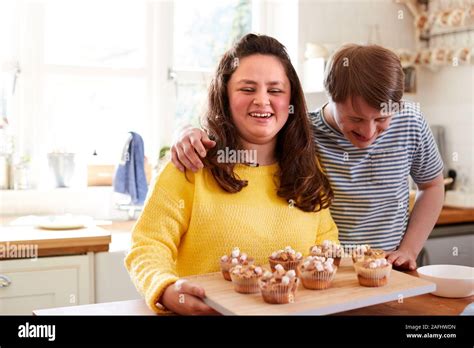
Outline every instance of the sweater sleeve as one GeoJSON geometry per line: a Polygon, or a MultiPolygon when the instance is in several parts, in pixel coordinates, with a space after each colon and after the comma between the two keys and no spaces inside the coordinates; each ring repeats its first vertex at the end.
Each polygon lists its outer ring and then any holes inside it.
{"type": "Polygon", "coordinates": [[[168,164],[157,178],[152,192],[148,197],[143,211],[133,229],[131,249],[125,259],[125,265],[136,288],[145,299],[148,307],[157,313],[169,313],[164,307],[157,303],[165,289],[179,279],[176,269],[176,263],[180,241],[188,228],[192,206],[194,191],[193,179],[192,174],[187,173],[188,179],[171,164],[168,164]]]}
{"type": "Polygon", "coordinates": [[[321,216],[320,221],[319,228],[316,235],[316,244],[321,245],[324,240],[328,240],[339,243],[338,236],[338,229],[330,213],[330,209],[324,209],[319,212],[321,216]]]}

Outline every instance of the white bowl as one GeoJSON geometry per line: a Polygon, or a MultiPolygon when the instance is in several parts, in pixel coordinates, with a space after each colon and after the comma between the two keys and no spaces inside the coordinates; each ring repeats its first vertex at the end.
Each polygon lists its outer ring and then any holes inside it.
{"type": "Polygon", "coordinates": [[[419,277],[435,283],[436,285],[436,291],[431,294],[433,294],[441,297],[458,298],[467,297],[474,294],[474,268],[472,267],[456,265],[430,265],[418,268],[417,270],[419,277]]]}

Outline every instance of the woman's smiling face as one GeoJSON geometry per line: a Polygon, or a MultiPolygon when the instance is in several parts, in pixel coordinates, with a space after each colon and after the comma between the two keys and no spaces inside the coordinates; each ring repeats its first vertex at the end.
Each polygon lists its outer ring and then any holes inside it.
{"type": "Polygon", "coordinates": [[[228,82],[227,89],[232,119],[239,133],[239,136],[244,143],[263,144],[276,140],[276,136],[285,124],[288,118],[291,95],[290,83],[282,64],[275,56],[255,54],[239,59],[238,66],[228,82]]]}

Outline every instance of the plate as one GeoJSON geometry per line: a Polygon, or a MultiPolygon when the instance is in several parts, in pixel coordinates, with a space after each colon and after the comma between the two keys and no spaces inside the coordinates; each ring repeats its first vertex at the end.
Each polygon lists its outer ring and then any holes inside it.
{"type": "Polygon", "coordinates": [[[64,215],[59,215],[47,216],[39,218],[36,227],[38,228],[52,230],[64,230],[77,229],[84,228],[92,222],[92,218],[87,216],[76,216],[69,214],[64,215]]]}

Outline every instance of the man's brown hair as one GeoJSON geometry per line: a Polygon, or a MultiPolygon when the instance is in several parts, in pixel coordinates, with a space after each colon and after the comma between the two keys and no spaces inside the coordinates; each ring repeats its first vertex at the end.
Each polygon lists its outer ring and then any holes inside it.
{"type": "Polygon", "coordinates": [[[403,95],[404,85],[404,73],[398,56],[393,52],[387,49],[377,45],[364,45],[350,44],[344,46],[334,53],[327,65],[325,74],[324,83],[327,94],[335,103],[343,103],[350,97],[354,106],[353,98],[360,97],[370,106],[376,109],[381,109],[388,103],[399,103],[403,95]]]}

